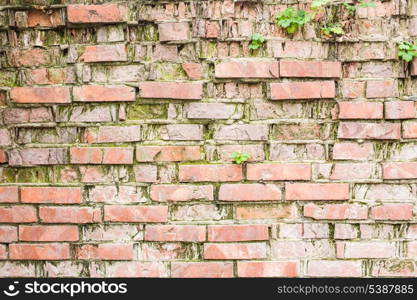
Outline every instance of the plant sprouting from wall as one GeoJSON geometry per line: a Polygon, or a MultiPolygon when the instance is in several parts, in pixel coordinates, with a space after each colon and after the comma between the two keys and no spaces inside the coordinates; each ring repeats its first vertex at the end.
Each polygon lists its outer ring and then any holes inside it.
{"type": "Polygon", "coordinates": [[[321,27],[321,30],[323,34],[327,37],[331,37],[339,35],[343,35],[345,32],[342,27],[339,23],[333,23],[335,24],[330,23],[321,27]]]}
{"type": "Polygon", "coordinates": [[[251,157],[250,154],[243,152],[233,152],[231,155],[231,157],[234,163],[238,164],[242,164],[246,162],[251,157]]]}
{"type": "Polygon", "coordinates": [[[261,34],[257,33],[256,33],[251,36],[251,41],[249,45],[249,49],[253,50],[257,50],[258,49],[262,46],[265,41],[265,39],[261,34]]]}
{"type": "Polygon", "coordinates": [[[409,42],[403,41],[399,43],[398,48],[398,56],[403,60],[407,62],[411,62],[415,56],[416,58],[417,56],[417,41],[413,42],[409,42]]]}
{"type": "Polygon", "coordinates": [[[303,26],[311,20],[311,15],[305,11],[303,10],[297,10],[297,11],[293,8],[292,7],[288,7],[283,11],[277,14],[275,18],[276,18],[275,23],[286,30],[288,34],[294,34],[297,30],[299,28],[303,26]]]}

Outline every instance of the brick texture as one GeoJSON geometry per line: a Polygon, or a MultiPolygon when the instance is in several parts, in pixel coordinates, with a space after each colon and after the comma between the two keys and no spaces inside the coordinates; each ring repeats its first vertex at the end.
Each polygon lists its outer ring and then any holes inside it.
{"type": "Polygon", "coordinates": [[[177,1],[91,0],[76,1],[28,0],[2,0],[0,6],[0,272],[3,277],[172,277],[178,278],[285,277],[417,277],[417,206],[417,59],[407,64],[397,57],[397,41],[414,41],[417,34],[417,5],[411,0],[375,1],[376,7],[358,8],[350,15],[340,1],[329,1],[327,9],[291,36],[274,23],[275,13],[291,6],[310,10],[311,1],[181,0],[177,1]],[[321,29],[331,11],[346,33],[336,38],[325,36],[321,29]],[[263,34],[265,41],[257,50],[249,47],[253,33],[263,34]]]}

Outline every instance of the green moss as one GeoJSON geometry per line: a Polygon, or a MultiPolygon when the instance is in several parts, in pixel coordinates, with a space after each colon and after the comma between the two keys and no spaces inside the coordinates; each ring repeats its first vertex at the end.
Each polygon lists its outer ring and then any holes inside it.
{"type": "Polygon", "coordinates": [[[50,167],[38,166],[40,167],[16,168],[5,168],[3,172],[3,182],[6,183],[46,183],[54,181],[51,179],[52,170],[50,167]]]}
{"type": "Polygon", "coordinates": [[[136,104],[132,105],[128,105],[127,108],[127,119],[131,120],[152,119],[166,119],[168,115],[168,104],[162,104],[158,105],[152,104],[136,104]]]}
{"type": "Polygon", "coordinates": [[[2,86],[13,87],[17,85],[17,78],[16,73],[8,71],[0,71],[0,86],[2,86]]]}

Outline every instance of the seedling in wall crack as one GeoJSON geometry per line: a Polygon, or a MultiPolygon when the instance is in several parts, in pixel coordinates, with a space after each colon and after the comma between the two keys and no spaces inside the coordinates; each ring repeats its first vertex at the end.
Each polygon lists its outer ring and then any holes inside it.
{"type": "Polygon", "coordinates": [[[231,158],[232,158],[234,163],[238,164],[242,164],[246,162],[251,157],[250,154],[246,153],[234,152],[231,154],[231,158]]]}
{"type": "Polygon", "coordinates": [[[341,35],[345,33],[341,25],[339,24],[328,24],[322,27],[321,26],[321,30],[324,35],[328,37],[331,37],[337,35],[341,35]]]}
{"type": "Polygon", "coordinates": [[[290,7],[276,15],[276,24],[285,29],[286,29],[288,34],[294,34],[300,26],[301,27],[307,23],[311,20],[311,15],[305,11],[303,10],[299,10],[295,11],[294,8],[290,7]]]}
{"type": "Polygon", "coordinates": [[[403,60],[407,62],[411,62],[415,56],[416,58],[417,56],[417,43],[415,42],[409,42],[403,41],[399,43],[398,50],[398,56],[403,60]]]}
{"type": "Polygon", "coordinates": [[[265,41],[265,39],[261,34],[257,33],[256,33],[251,36],[251,41],[249,45],[249,49],[254,50],[256,50],[262,46],[265,41]]]}

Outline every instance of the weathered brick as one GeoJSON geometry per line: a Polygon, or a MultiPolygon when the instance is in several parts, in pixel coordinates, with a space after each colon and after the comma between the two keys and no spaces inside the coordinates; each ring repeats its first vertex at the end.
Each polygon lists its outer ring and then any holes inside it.
{"type": "Polygon", "coordinates": [[[147,165],[135,165],[134,168],[134,174],[136,182],[155,182],[158,180],[157,175],[157,166],[155,165],[145,164],[147,165]]]}
{"type": "Polygon", "coordinates": [[[318,184],[304,183],[287,183],[285,186],[285,199],[288,200],[349,200],[349,184],[339,183],[318,184]]]}
{"type": "Polygon", "coordinates": [[[105,85],[107,86],[93,85],[86,85],[78,87],[74,87],[73,93],[74,101],[87,102],[107,102],[130,101],[135,101],[135,92],[134,88],[129,87],[125,86],[113,86],[105,85]]]}
{"type": "Polygon", "coordinates": [[[87,259],[100,260],[129,260],[133,259],[133,245],[129,244],[100,244],[98,245],[81,245],[76,247],[75,252],[75,258],[85,260],[87,259]]]}
{"type": "Polygon", "coordinates": [[[330,178],[332,180],[347,180],[352,181],[357,180],[361,180],[377,178],[378,170],[378,166],[373,163],[336,163],[333,167],[330,178]]]}
{"type": "Polygon", "coordinates": [[[152,162],[154,161],[163,162],[190,161],[201,160],[200,146],[136,146],[136,160],[140,162],[152,162]]]}
{"type": "Polygon", "coordinates": [[[97,129],[93,128],[87,128],[84,134],[84,141],[88,143],[113,143],[132,142],[136,142],[141,140],[141,127],[137,125],[130,126],[101,126],[97,129]]]}
{"type": "Polygon", "coordinates": [[[267,225],[259,224],[252,225],[216,225],[208,226],[208,241],[217,242],[222,242],[245,241],[255,241],[268,240],[269,234],[267,225]]]}
{"type": "Polygon", "coordinates": [[[74,164],[133,164],[133,147],[108,147],[104,148],[92,147],[74,147],[70,149],[70,162],[74,164]]]}
{"type": "Polygon", "coordinates": [[[127,52],[125,44],[113,44],[111,45],[96,45],[86,46],[82,54],[78,59],[81,62],[110,62],[127,61],[127,52]]]}
{"type": "Polygon", "coordinates": [[[334,145],[333,150],[333,159],[338,160],[371,160],[375,155],[372,143],[366,143],[360,144],[348,142],[341,142],[343,143],[338,143],[334,145]]]}
{"type": "Polygon", "coordinates": [[[294,261],[257,261],[259,262],[254,261],[252,262],[238,262],[237,267],[239,277],[283,277],[287,278],[292,277],[297,277],[299,274],[299,263],[294,261]]]}
{"type": "Polygon", "coordinates": [[[112,264],[107,267],[107,277],[136,277],[140,278],[149,277],[155,278],[156,277],[167,277],[168,275],[167,267],[163,263],[157,262],[145,262],[129,261],[127,262],[122,261],[118,262],[112,262],[112,264]]]}
{"type": "Polygon", "coordinates": [[[314,277],[362,277],[362,261],[349,261],[339,260],[335,261],[329,260],[328,261],[324,260],[313,260],[308,262],[307,268],[306,275],[314,277]]]}
{"type": "Polygon", "coordinates": [[[16,87],[12,88],[10,93],[10,97],[13,102],[20,103],[70,103],[70,89],[67,87],[51,87],[16,87]]]}
{"type": "Polygon", "coordinates": [[[321,61],[280,61],[280,77],[299,77],[322,78],[336,78],[341,77],[341,62],[321,61]]]}
{"type": "Polygon", "coordinates": [[[64,19],[61,10],[53,10],[48,12],[48,13],[42,10],[38,9],[30,9],[27,15],[27,19],[28,27],[56,27],[65,25],[64,19]]]}
{"type": "Polygon", "coordinates": [[[15,260],[61,260],[70,258],[70,251],[69,244],[63,243],[54,243],[32,244],[25,244],[22,243],[18,244],[11,244],[9,247],[9,251],[10,259],[15,260]]]}
{"type": "Polygon", "coordinates": [[[8,203],[19,202],[19,194],[18,187],[16,186],[4,186],[0,187],[0,203],[8,203]]]}
{"type": "Polygon", "coordinates": [[[112,23],[127,22],[127,7],[122,4],[112,3],[107,4],[93,5],[68,5],[67,9],[68,21],[71,23],[112,23]]]}
{"type": "Polygon", "coordinates": [[[398,93],[397,86],[396,82],[390,80],[387,80],[383,81],[369,81],[367,82],[366,93],[366,97],[369,98],[384,98],[395,97],[398,93]]]}
{"type": "Polygon", "coordinates": [[[17,227],[13,226],[4,225],[0,226],[0,242],[4,243],[8,243],[13,242],[18,240],[18,234],[17,227]]]}
{"type": "Polygon", "coordinates": [[[327,240],[320,239],[322,240],[310,241],[282,241],[280,240],[271,242],[271,257],[281,259],[284,258],[304,258],[311,257],[330,258],[335,256],[334,246],[327,240]]]}
{"type": "Polygon", "coordinates": [[[9,165],[14,166],[23,166],[46,165],[51,165],[66,164],[67,158],[66,149],[60,148],[28,148],[17,150],[18,149],[8,151],[9,165]]]}
{"type": "Polygon", "coordinates": [[[334,98],[335,96],[335,85],[334,81],[306,81],[304,82],[294,82],[272,83],[270,84],[271,96],[271,100],[309,99],[334,98]]]}
{"type": "Polygon", "coordinates": [[[403,138],[417,138],[417,122],[413,121],[402,122],[403,126],[403,138]]]}
{"type": "Polygon", "coordinates": [[[366,102],[360,101],[362,102],[338,102],[339,108],[339,119],[383,119],[383,103],[379,102],[366,102]]]}
{"type": "Polygon", "coordinates": [[[240,206],[236,207],[236,218],[241,220],[264,219],[295,219],[297,215],[297,210],[295,206],[291,205],[264,205],[260,204],[255,206],[251,205],[240,206]]]}
{"type": "Polygon", "coordinates": [[[247,180],[265,180],[267,181],[272,180],[309,180],[311,177],[311,164],[247,164],[247,180]]]}
{"type": "Polygon", "coordinates": [[[401,135],[401,128],[400,124],[396,123],[358,123],[344,122],[340,122],[338,132],[338,138],[347,139],[399,139],[401,135]]]}
{"type": "Polygon", "coordinates": [[[322,205],[308,204],[304,206],[304,216],[319,220],[324,219],[333,220],[356,219],[354,220],[366,219],[368,214],[367,207],[362,205],[354,204],[332,204],[322,205]]]}
{"type": "Polygon", "coordinates": [[[188,182],[211,181],[215,182],[230,181],[238,181],[242,180],[242,167],[238,165],[228,165],[179,165],[179,180],[183,182],[188,182]]]}
{"type": "Polygon", "coordinates": [[[171,277],[176,278],[228,278],[233,277],[233,263],[229,262],[173,262],[171,265],[171,277]]]}
{"type": "Polygon", "coordinates": [[[29,67],[49,65],[51,62],[51,54],[48,50],[40,48],[34,48],[30,49],[12,49],[9,54],[9,61],[12,66],[19,67],[29,67]]]}
{"type": "Polygon", "coordinates": [[[151,185],[150,196],[152,200],[160,202],[173,201],[180,201],[203,200],[213,200],[213,192],[214,194],[213,186],[209,185],[155,185],[151,185]]]}
{"type": "Polygon", "coordinates": [[[201,242],[206,240],[206,230],[205,226],[187,225],[147,225],[145,229],[145,240],[150,241],[172,241],[195,242],[201,242]]]}
{"type": "Polygon", "coordinates": [[[44,223],[75,223],[73,224],[82,223],[96,223],[101,221],[101,212],[99,208],[85,207],[57,207],[47,206],[39,208],[39,216],[40,220],[44,223]]]}
{"type": "Polygon", "coordinates": [[[45,107],[41,107],[39,108],[7,108],[3,110],[3,116],[5,124],[15,124],[34,123],[53,122],[53,117],[50,109],[45,107]]]}
{"type": "Polygon", "coordinates": [[[36,225],[34,226],[19,226],[19,240],[24,241],[40,241],[44,242],[63,241],[77,241],[79,238],[78,227],[73,225],[62,225],[40,226],[36,225]]]}
{"type": "Polygon", "coordinates": [[[377,220],[411,220],[413,217],[413,204],[382,204],[384,205],[375,206],[371,208],[370,214],[370,218],[377,220]]]}
{"type": "Polygon", "coordinates": [[[364,241],[356,242],[346,242],[336,242],[337,252],[337,257],[340,258],[391,258],[396,256],[396,248],[394,243],[388,242],[368,242],[364,241]]]}
{"type": "Polygon", "coordinates": [[[363,81],[355,81],[349,80],[345,81],[345,80],[341,82],[341,88],[342,96],[345,98],[350,98],[348,99],[355,98],[360,98],[364,97],[365,93],[365,82],[363,81]]]}
{"type": "Polygon", "coordinates": [[[203,87],[202,83],[175,82],[139,82],[140,96],[142,98],[170,99],[196,100],[202,99],[203,93],[203,87]]]}
{"type": "Polygon", "coordinates": [[[168,206],[132,206],[112,205],[114,206],[104,206],[104,220],[111,222],[134,222],[132,223],[141,222],[166,222],[168,217],[168,206]]]}
{"type": "Polygon", "coordinates": [[[173,41],[181,41],[188,40],[190,35],[189,24],[190,23],[184,22],[179,22],[175,23],[164,23],[158,24],[159,38],[160,42],[173,41]]]}
{"type": "Polygon", "coordinates": [[[189,79],[194,80],[198,80],[202,78],[203,76],[203,68],[201,64],[197,63],[184,63],[183,62],[182,67],[186,73],[189,79]]]}
{"type": "Polygon", "coordinates": [[[270,200],[272,201],[281,200],[281,188],[273,184],[222,184],[219,190],[219,201],[259,201],[270,200]]]}
{"type": "Polygon", "coordinates": [[[259,259],[266,258],[266,243],[232,243],[228,244],[212,243],[205,243],[204,246],[204,259],[259,259]]]}
{"type": "Polygon", "coordinates": [[[166,126],[161,138],[164,140],[191,141],[194,140],[203,140],[203,126],[195,124],[171,124],[166,126]]]}
{"type": "Polygon", "coordinates": [[[416,118],[416,106],[414,101],[393,101],[389,102],[385,102],[385,118],[388,119],[409,119],[416,118]]]}
{"type": "Polygon", "coordinates": [[[244,59],[246,60],[238,60],[222,62],[215,65],[215,77],[220,78],[275,78],[279,77],[279,61],[268,61],[250,60],[244,59]]]}
{"type": "Polygon", "coordinates": [[[383,178],[386,179],[410,179],[417,178],[417,163],[415,162],[393,162],[391,163],[387,163],[383,164],[383,178]]]}
{"type": "Polygon", "coordinates": [[[38,218],[37,219],[36,209],[32,206],[20,206],[14,205],[16,206],[4,207],[0,207],[0,223],[27,223],[36,222],[38,218]]]}
{"type": "Polygon", "coordinates": [[[220,126],[214,133],[214,140],[239,140],[245,141],[268,140],[268,133],[269,129],[267,124],[239,124],[235,125],[228,125],[220,126]]]}
{"type": "Polygon", "coordinates": [[[238,119],[242,118],[243,114],[243,110],[238,108],[234,105],[219,103],[189,103],[185,108],[186,113],[188,119],[238,119]]]}
{"type": "Polygon", "coordinates": [[[66,204],[78,204],[82,202],[82,193],[81,188],[77,187],[21,187],[21,201],[25,203],[43,203],[66,204]]]}

